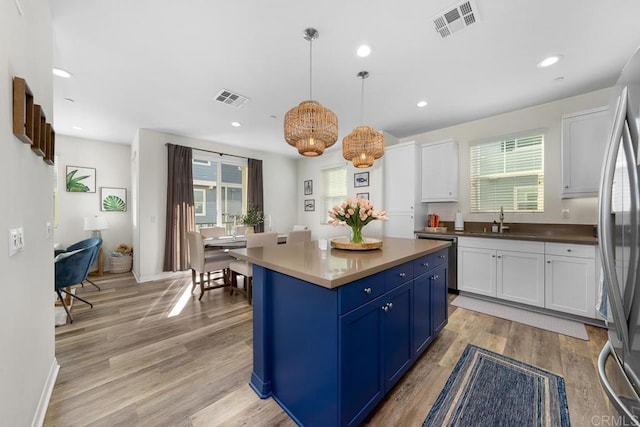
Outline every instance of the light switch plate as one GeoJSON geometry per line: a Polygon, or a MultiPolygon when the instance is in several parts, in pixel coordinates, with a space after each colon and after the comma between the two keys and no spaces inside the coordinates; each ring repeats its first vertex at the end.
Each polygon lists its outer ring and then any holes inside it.
{"type": "Polygon", "coordinates": [[[9,232],[9,256],[14,256],[12,255],[18,254],[17,253],[19,249],[19,240],[18,233],[19,235],[18,229],[10,229],[9,232]]]}

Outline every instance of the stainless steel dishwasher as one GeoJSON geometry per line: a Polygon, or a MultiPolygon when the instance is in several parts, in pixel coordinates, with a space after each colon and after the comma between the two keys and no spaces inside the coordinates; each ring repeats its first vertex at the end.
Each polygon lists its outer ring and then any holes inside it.
{"type": "Polygon", "coordinates": [[[451,245],[448,250],[448,270],[449,274],[448,279],[448,292],[458,294],[457,279],[457,237],[449,235],[441,235],[430,233],[415,233],[416,238],[420,239],[443,240],[451,242],[451,245]]]}

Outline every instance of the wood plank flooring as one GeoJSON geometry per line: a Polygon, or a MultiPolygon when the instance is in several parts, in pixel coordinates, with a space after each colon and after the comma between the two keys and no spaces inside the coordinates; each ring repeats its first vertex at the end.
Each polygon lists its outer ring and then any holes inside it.
{"type": "MultiPolygon", "coordinates": [[[[95,304],[93,309],[80,302],[73,305],[74,323],[56,328],[56,357],[61,367],[46,416],[45,426],[144,426],[294,426],[293,422],[272,399],[261,400],[248,386],[252,363],[252,311],[243,295],[230,296],[226,288],[210,291],[198,302],[198,290],[191,296],[190,277],[136,284],[130,273],[103,276],[99,281],[101,292],[91,286],[78,289],[78,294],[95,304]],[[185,304],[181,310],[177,308],[181,301],[185,304]]],[[[575,426],[593,425],[593,416],[614,414],[599,384],[596,370],[597,356],[606,339],[605,330],[587,326],[590,341],[585,341],[451,306],[449,323],[427,351],[391,392],[365,423],[370,426],[421,426],[467,343],[471,343],[553,372],[565,378],[571,423],[575,426]]]]}

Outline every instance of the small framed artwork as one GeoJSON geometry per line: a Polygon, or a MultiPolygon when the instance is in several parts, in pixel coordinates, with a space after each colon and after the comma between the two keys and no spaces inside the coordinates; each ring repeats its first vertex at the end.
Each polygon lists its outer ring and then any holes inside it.
{"type": "Polygon", "coordinates": [[[100,207],[101,211],[116,212],[126,212],[127,208],[126,188],[120,188],[100,187],[100,207]]]}
{"type": "Polygon", "coordinates": [[[362,172],[360,173],[355,173],[354,176],[354,187],[365,187],[369,186],[369,172],[362,172]]]}
{"type": "Polygon", "coordinates": [[[306,199],[304,202],[304,211],[315,211],[315,199],[306,199]]]}
{"type": "Polygon", "coordinates": [[[356,198],[359,199],[369,200],[369,193],[367,192],[365,193],[356,193],[356,198]]]}
{"type": "Polygon", "coordinates": [[[96,193],[96,169],[92,168],[73,166],[66,166],[66,192],[85,192],[96,193]]]}
{"type": "Polygon", "coordinates": [[[312,195],[313,193],[313,184],[312,180],[305,180],[304,183],[304,195],[312,195]]]}

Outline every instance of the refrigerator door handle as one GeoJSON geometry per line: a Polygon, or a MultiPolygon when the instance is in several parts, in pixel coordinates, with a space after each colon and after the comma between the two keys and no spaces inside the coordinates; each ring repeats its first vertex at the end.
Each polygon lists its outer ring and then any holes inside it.
{"type": "MultiPolygon", "coordinates": [[[[624,372],[612,350],[611,342],[607,341],[600,354],[598,360],[598,372],[600,381],[610,401],[616,408],[618,412],[625,415],[628,421],[633,424],[626,424],[640,427],[640,424],[636,415],[635,416],[619,397],[614,390],[606,375],[605,366],[606,359],[610,356],[614,359],[620,370],[624,372]]],[[[628,387],[633,390],[632,386],[628,383],[628,387]]]]}
{"type": "Polygon", "coordinates": [[[625,123],[628,97],[628,89],[626,86],[622,91],[615,113],[613,129],[606,153],[606,159],[602,170],[599,201],[599,221],[598,228],[603,272],[608,295],[612,310],[613,319],[617,336],[626,350],[629,349],[628,327],[619,284],[615,268],[613,233],[613,226],[611,217],[612,209],[612,201],[613,183],[615,172],[615,166],[625,123]]]}
{"type": "Polygon", "coordinates": [[[636,163],[636,155],[634,151],[634,146],[629,129],[629,117],[623,129],[623,143],[626,160],[631,195],[630,200],[631,204],[630,209],[630,250],[628,267],[628,271],[623,301],[624,305],[626,319],[629,320],[631,310],[636,286],[638,262],[638,223],[638,198],[639,190],[638,173],[636,163]]]}

